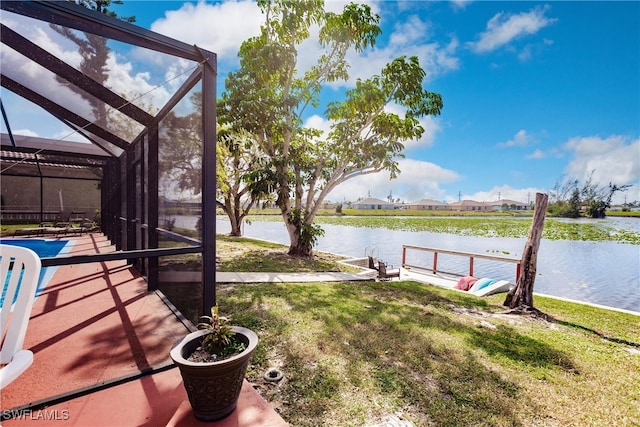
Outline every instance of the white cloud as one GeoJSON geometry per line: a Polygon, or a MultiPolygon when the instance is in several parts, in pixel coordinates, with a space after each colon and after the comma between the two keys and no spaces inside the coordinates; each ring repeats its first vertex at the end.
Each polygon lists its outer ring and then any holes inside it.
{"type": "Polygon", "coordinates": [[[20,135],[32,137],[38,137],[39,135],[35,132],[29,129],[14,129],[16,130],[12,130],[12,134],[16,135],[20,135]]]}
{"type": "Polygon", "coordinates": [[[526,130],[522,129],[523,130],[518,131],[514,137],[510,140],[503,142],[497,143],[497,147],[519,147],[526,146],[532,143],[533,140],[530,134],[528,134],[526,130]]]}
{"type": "Polygon", "coordinates": [[[564,149],[572,154],[573,158],[565,169],[566,173],[582,182],[586,180],[593,172],[593,181],[602,185],[610,183],[620,185],[637,183],[640,179],[640,139],[632,139],[622,136],[614,135],[604,139],[598,136],[572,138],[564,145],[564,149]]]}
{"type": "Polygon", "coordinates": [[[533,57],[532,50],[532,45],[528,45],[524,47],[520,53],[517,54],[518,58],[521,62],[525,62],[529,60],[533,57]]]}
{"type": "Polygon", "coordinates": [[[471,3],[474,0],[451,0],[451,3],[454,9],[457,10],[461,10],[465,9],[467,5],[471,3]]]}
{"type": "Polygon", "coordinates": [[[394,31],[390,38],[390,44],[393,45],[400,46],[417,43],[426,37],[429,33],[429,28],[426,22],[424,22],[418,15],[412,15],[405,21],[396,23],[394,31]]]}
{"type": "MultiPolygon", "coordinates": [[[[149,72],[142,72],[134,73],[132,64],[129,62],[119,62],[114,54],[110,54],[107,61],[108,77],[106,84],[114,92],[131,100],[145,94],[150,93],[143,98],[146,105],[162,106],[169,99],[170,95],[165,88],[161,86],[157,87],[149,82],[151,77],[149,72]]],[[[141,100],[136,100],[133,104],[141,105],[141,100]]]]}
{"type": "MultiPolygon", "coordinates": [[[[56,76],[35,62],[28,59],[12,49],[0,49],[0,61],[5,75],[20,83],[28,82],[27,87],[37,93],[42,94],[51,100],[73,112],[88,119],[93,120],[90,104],[70,89],[68,85],[57,80],[56,76]]],[[[54,49],[55,43],[51,36],[56,36],[51,29],[48,33],[37,27],[28,27],[30,33],[25,35],[28,39],[32,36],[37,39],[40,45],[47,45],[50,49],[57,51],[61,57],[74,58],[74,53],[63,51],[60,45],[54,49]]]]}
{"type": "Polygon", "coordinates": [[[542,159],[546,157],[545,153],[540,150],[541,149],[537,149],[527,156],[528,159],[542,159]]]}
{"type": "Polygon", "coordinates": [[[493,51],[523,36],[535,34],[541,29],[555,22],[556,19],[546,17],[545,14],[549,8],[549,5],[544,7],[535,7],[528,12],[524,12],[519,14],[507,14],[501,12],[493,16],[488,22],[485,31],[479,35],[478,41],[467,43],[467,46],[473,51],[477,53],[484,53],[493,51]]]}
{"type": "Polygon", "coordinates": [[[258,35],[264,19],[260,9],[254,1],[244,0],[246,1],[227,1],[223,3],[207,3],[201,0],[197,4],[189,3],[184,3],[180,9],[165,12],[165,17],[154,22],[151,26],[151,30],[190,44],[194,44],[218,54],[219,58],[235,57],[242,42],[250,37],[258,35]]]}
{"type": "Polygon", "coordinates": [[[77,46],[67,39],[56,34],[53,34],[50,28],[42,29],[34,26],[33,31],[33,35],[29,38],[32,42],[59,58],[68,64],[77,68],[79,68],[82,59],[77,46]],[[57,37],[57,40],[53,41],[53,37],[57,37]]]}
{"type": "Polygon", "coordinates": [[[397,179],[390,180],[388,173],[384,172],[354,178],[340,185],[329,194],[327,200],[338,202],[347,201],[355,201],[360,197],[367,197],[369,193],[376,198],[385,199],[391,191],[394,198],[400,198],[407,203],[425,198],[438,199],[444,197],[445,191],[441,189],[439,185],[456,181],[461,178],[456,172],[441,167],[433,163],[409,159],[399,160],[399,167],[401,171],[397,179]]]}
{"type": "Polygon", "coordinates": [[[407,141],[405,144],[405,149],[408,150],[418,147],[423,148],[432,146],[436,138],[437,134],[441,129],[440,119],[433,116],[426,116],[419,120],[420,124],[425,130],[422,136],[419,140],[411,141],[407,141]]]}
{"type": "Polygon", "coordinates": [[[326,133],[330,131],[330,126],[331,122],[322,117],[318,115],[314,115],[309,117],[304,124],[305,127],[320,129],[326,133]]]}

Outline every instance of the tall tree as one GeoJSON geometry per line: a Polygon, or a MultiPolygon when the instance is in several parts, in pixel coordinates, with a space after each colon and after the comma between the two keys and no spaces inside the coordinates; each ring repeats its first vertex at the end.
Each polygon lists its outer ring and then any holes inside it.
{"type": "Polygon", "coordinates": [[[393,179],[399,171],[397,159],[402,157],[403,142],[419,138],[425,131],[418,121],[422,116],[439,114],[442,107],[441,95],[423,89],[425,73],[416,57],[398,57],[384,67],[379,73],[365,80],[358,80],[354,88],[346,91],[345,100],[332,102],[326,106],[325,115],[330,122],[330,132],[325,136],[319,129],[303,128],[303,117],[308,106],[318,107],[322,88],[329,83],[349,79],[346,55],[352,49],[359,52],[374,46],[376,38],[380,33],[379,16],[372,13],[369,6],[352,4],[346,6],[341,14],[325,13],[323,0],[257,0],[266,18],[260,35],[244,41],[239,53],[241,67],[227,77],[221,110],[256,136],[256,142],[269,159],[267,166],[257,174],[271,182],[290,240],[289,255],[310,256],[317,237],[323,231],[312,223],[326,196],[341,183],[358,176],[387,171],[393,179]],[[310,37],[312,25],[319,25],[319,44],[323,51],[313,66],[302,75],[298,71],[299,50],[301,43],[310,37]],[[391,103],[404,110],[402,114],[395,114],[386,109],[391,103]]]}
{"type": "Polygon", "coordinates": [[[220,128],[218,132],[217,157],[217,191],[216,202],[218,207],[222,209],[229,219],[230,223],[230,236],[242,236],[242,223],[256,203],[269,199],[271,187],[267,178],[255,176],[256,171],[262,170],[261,166],[265,160],[252,134],[242,129],[220,128]]]}
{"type": "Polygon", "coordinates": [[[201,172],[202,164],[202,123],[200,110],[197,110],[200,100],[198,94],[194,94],[191,98],[195,106],[193,112],[184,116],[180,116],[170,111],[163,120],[163,127],[164,139],[171,142],[160,144],[159,151],[160,160],[159,167],[160,184],[181,191],[189,190],[194,194],[199,194],[202,190],[201,172]]]}
{"type": "MultiPolygon", "coordinates": [[[[271,191],[270,181],[264,176],[257,176],[255,171],[262,171],[265,159],[253,135],[236,123],[230,123],[224,115],[220,113],[217,133],[216,158],[216,205],[226,214],[230,221],[231,235],[242,236],[242,222],[256,203],[269,198],[271,191]]],[[[163,131],[169,143],[160,145],[160,169],[161,183],[179,191],[187,190],[194,194],[200,194],[202,187],[201,178],[202,152],[201,95],[198,91],[190,97],[194,112],[185,116],[178,116],[172,111],[163,120],[163,131]]]]}
{"type": "MultiPolygon", "coordinates": [[[[110,50],[107,46],[107,39],[88,32],[84,32],[82,37],[71,29],[67,27],[51,24],[51,28],[68,39],[78,46],[78,52],[81,58],[81,62],[79,68],[84,74],[90,77],[100,84],[104,85],[108,78],[108,72],[107,63],[110,50]]],[[[134,16],[124,17],[120,17],[113,11],[109,9],[112,5],[118,5],[123,4],[122,0],[67,0],[76,3],[87,8],[127,22],[135,22],[136,18],[134,16]]],[[[104,103],[92,97],[86,97],[85,93],[74,86],[69,87],[87,99],[92,108],[95,119],[94,123],[105,129],[108,129],[108,123],[107,108],[104,103]]]]}

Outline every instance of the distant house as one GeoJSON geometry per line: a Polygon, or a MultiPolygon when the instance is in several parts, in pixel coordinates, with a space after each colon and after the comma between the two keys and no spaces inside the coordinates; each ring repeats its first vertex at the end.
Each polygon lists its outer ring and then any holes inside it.
{"type": "Polygon", "coordinates": [[[322,208],[328,210],[335,210],[339,204],[340,206],[341,204],[341,203],[326,201],[322,203],[322,208]]]}
{"type": "Polygon", "coordinates": [[[479,212],[500,211],[523,210],[527,210],[532,208],[527,204],[507,199],[503,199],[492,202],[479,202],[471,200],[464,200],[452,203],[449,204],[450,209],[459,212],[479,212]]]}
{"type": "Polygon", "coordinates": [[[491,210],[498,211],[498,210],[502,211],[523,210],[528,210],[531,208],[528,204],[507,199],[503,199],[491,203],[491,210]]]}
{"type": "Polygon", "coordinates": [[[448,204],[438,201],[430,199],[421,199],[421,200],[414,202],[409,203],[405,205],[406,209],[413,210],[431,210],[435,211],[450,210],[450,208],[448,204]]]}
{"type": "Polygon", "coordinates": [[[462,200],[462,201],[450,203],[449,206],[451,210],[461,212],[484,212],[492,210],[492,204],[488,203],[479,202],[471,200],[462,200]]]}
{"type": "Polygon", "coordinates": [[[386,201],[374,198],[367,198],[356,202],[352,205],[355,209],[364,210],[379,210],[394,209],[395,205],[386,201]]]}

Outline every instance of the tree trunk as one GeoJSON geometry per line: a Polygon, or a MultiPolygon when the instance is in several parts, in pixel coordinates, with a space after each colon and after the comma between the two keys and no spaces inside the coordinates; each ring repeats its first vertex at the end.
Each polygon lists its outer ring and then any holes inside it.
{"type": "Polygon", "coordinates": [[[228,218],[230,223],[230,236],[238,237],[242,236],[241,225],[243,219],[238,217],[238,213],[233,207],[230,198],[225,198],[225,204],[218,203],[218,206],[221,207],[228,218]]]}
{"type": "Polygon", "coordinates": [[[311,245],[304,245],[298,240],[297,244],[292,244],[289,248],[288,255],[292,256],[307,257],[313,257],[313,249],[311,245]]]}
{"type": "Polygon", "coordinates": [[[235,237],[241,237],[242,235],[241,227],[240,226],[237,222],[238,221],[231,221],[231,229],[229,235],[235,237]]]}
{"type": "Polygon", "coordinates": [[[524,309],[525,311],[533,309],[533,291],[537,266],[537,258],[540,241],[543,229],[548,198],[547,194],[537,193],[536,198],[534,218],[530,229],[529,236],[524,248],[521,263],[521,271],[515,287],[509,291],[503,304],[511,309],[518,308],[524,309]]]}
{"type": "Polygon", "coordinates": [[[304,244],[300,236],[302,232],[295,224],[285,223],[290,239],[290,244],[288,252],[288,255],[292,256],[307,257],[311,257],[313,254],[313,249],[312,245],[308,244],[304,244]]]}

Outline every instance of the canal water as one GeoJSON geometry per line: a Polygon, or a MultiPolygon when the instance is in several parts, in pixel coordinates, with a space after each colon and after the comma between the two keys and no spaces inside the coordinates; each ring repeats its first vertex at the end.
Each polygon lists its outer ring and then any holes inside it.
{"type": "MultiPolygon", "coordinates": [[[[535,291],[543,294],[640,312],[640,246],[613,242],[601,242],[542,239],[538,255],[535,291]]],[[[362,257],[372,252],[380,259],[396,267],[401,265],[402,245],[413,245],[516,258],[520,259],[527,238],[476,237],[462,236],[454,234],[389,230],[385,228],[374,228],[321,224],[326,234],[319,239],[315,249],[353,257],[362,257]]],[[[288,244],[290,240],[282,222],[253,221],[243,226],[243,235],[288,244]]],[[[515,283],[515,264],[490,265],[484,266],[478,261],[474,271],[481,270],[480,276],[509,280],[515,283]]],[[[633,218],[610,218],[605,225],[640,232],[640,220],[633,218]]],[[[468,258],[451,259],[452,271],[468,271],[468,258]]],[[[231,230],[227,217],[217,217],[217,233],[227,233],[231,230]]],[[[424,259],[407,259],[412,264],[431,265],[430,259],[426,253],[424,259]]],[[[191,228],[187,217],[177,219],[176,226],[186,226],[191,228]]]]}

